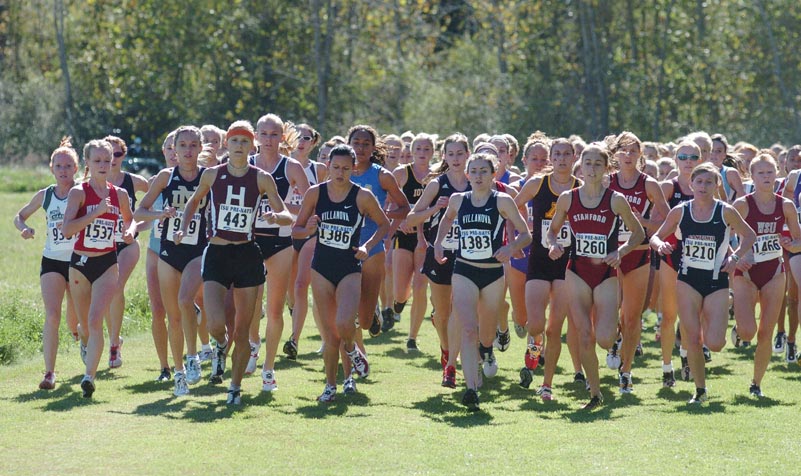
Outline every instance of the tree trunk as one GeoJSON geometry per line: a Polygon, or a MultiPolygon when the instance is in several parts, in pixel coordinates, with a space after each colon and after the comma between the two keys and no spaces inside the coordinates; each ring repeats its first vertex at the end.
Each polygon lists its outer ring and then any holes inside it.
{"type": "Polygon", "coordinates": [[[54,22],[58,46],[60,65],[64,81],[65,91],[65,103],[66,127],[69,134],[74,137],[75,136],[73,118],[73,101],[71,89],[71,83],[67,59],[66,47],[64,40],[64,18],[65,14],[63,0],[54,0],[54,22]]]}
{"type": "Polygon", "coordinates": [[[496,40],[496,51],[500,74],[505,75],[508,71],[508,66],[505,53],[505,44],[506,38],[505,31],[505,27],[501,17],[501,8],[498,0],[493,0],[493,13],[491,22],[496,40]]]}
{"type": "Polygon", "coordinates": [[[659,140],[661,132],[662,113],[662,105],[664,97],[665,65],[668,47],[668,34],[670,27],[672,10],[676,0],[670,0],[665,13],[665,23],[658,55],[659,72],[657,82],[657,92],[656,103],[654,109],[653,136],[653,140],[659,140]]]}
{"type": "Polygon", "coordinates": [[[317,122],[316,126],[321,130],[325,130],[327,116],[328,98],[328,80],[330,75],[331,63],[331,50],[334,31],[333,26],[334,19],[336,12],[331,0],[325,0],[325,8],[327,16],[325,34],[322,30],[322,21],[320,17],[320,11],[323,6],[323,0],[312,0],[312,22],[314,33],[314,53],[316,58],[317,80],[318,85],[317,104],[318,109],[317,116],[317,122]]]}

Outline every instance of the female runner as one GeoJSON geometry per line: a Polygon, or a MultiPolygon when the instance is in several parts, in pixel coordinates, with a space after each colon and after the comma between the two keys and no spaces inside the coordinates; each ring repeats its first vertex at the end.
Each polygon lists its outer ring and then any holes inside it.
{"type": "MultiPolygon", "coordinates": [[[[236,121],[227,129],[226,140],[229,157],[227,162],[205,170],[195,191],[184,206],[184,216],[194,216],[207,194],[211,192],[210,206],[212,235],[202,257],[202,269],[204,301],[208,314],[209,332],[216,342],[212,363],[212,383],[222,383],[230,337],[235,345],[232,352],[231,380],[226,403],[236,405],[241,404],[241,381],[247,365],[250,350],[249,335],[259,288],[264,282],[264,267],[260,250],[254,238],[254,221],[260,210],[259,202],[265,195],[271,207],[259,217],[267,224],[287,225],[292,222],[292,216],[285,208],[277,190],[275,182],[269,174],[248,163],[248,155],[255,141],[255,131],[248,121],[236,121]],[[232,285],[235,310],[234,326],[226,330],[225,296],[232,285]]],[[[183,219],[180,230],[174,233],[175,245],[180,245],[183,239],[188,238],[191,221],[183,219]]]]}
{"type": "MultiPolygon", "coordinates": [[[[394,294],[392,248],[393,237],[395,234],[400,223],[398,220],[392,220],[390,226],[390,230],[384,240],[385,254],[384,277],[380,293],[381,311],[381,327],[379,331],[389,330],[394,327],[395,317],[393,308],[394,300],[394,294]]],[[[388,170],[393,171],[400,165],[400,159],[404,145],[400,137],[394,134],[390,134],[383,137],[383,141],[386,147],[386,153],[384,166],[388,170]]],[[[371,325],[371,335],[374,334],[373,329],[371,325]]]]}
{"type": "Polygon", "coordinates": [[[115,186],[108,180],[111,173],[113,158],[113,147],[107,140],[92,140],[84,146],[84,158],[89,176],[88,180],[70,189],[62,227],[63,235],[68,238],[77,236],[70,262],[70,288],[79,322],[81,345],[81,354],[85,364],[85,374],[81,382],[84,398],[91,398],[95,390],[94,380],[104,345],[103,330],[103,319],[107,314],[117,286],[119,277],[115,239],[115,230],[120,229],[118,224],[121,220],[125,228],[122,236],[125,243],[134,243],[137,225],[132,219],[130,201],[124,189],[115,186]]]}
{"type": "MultiPolygon", "coordinates": [[[[124,230],[122,221],[120,221],[115,232],[115,238],[119,271],[119,280],[112,299],[106,321],[110,341],[109,368],[119,368],[122,364],[121,352],[122,340],[120,336],[125,306],[124,290],[128,280],[139,259],[140,253],[140,246],[137,240],[127,244],[123,239],[124,230]]],[[[113,157],[108,179],[111,184],[123,189],[127,192],[132,210],[136,208],[136,192],[146,193],[148,189],[148,182],[142,176],[121,171],[121,166],[127,154],[127,146],[123,140],[115,136],[108,136],[104,139],[113,146],[113,157]]]]}
{"type": "MultiPolygon", "coordinates": [[[[303,200],[302,207],[292,233],[297,239],[305,239],[317,232],[317,237],[312,265],[312,289],[315,301],[319,303],[323,325],[321,329],[326,346],[323,353],[325,367],[326,383],[323,393],[317,398],[321,403],[335,400],[339,350],[342,343],[356,373],[362,377],[368,377],[369,365],[365,356],[356,344],[354,322],[359,303],[361,280],[360,269],[361,261],[368,257],[370,249],[381,242],[389,227],[389,222],[372,193],[352,183],[348,178],[356,162],[356,154],[350,146],[341,145],[334,148],[330,155],[330,180],[309,189],[303,200]],[[376,230],[363,245],[359,245],[363,218],[369,216],[377,226],[376,230]]],[[[352,377],[347,372],[344,387],[345,393],[354,393],[356,388],[352,377]]]]}
{"type": "MultiPolygon", "coordinates": [[[[386,214],[390,220],[404,220],[410,209],[407,198],[401,191],[395,178],[390,171],[381,166],[386,152],[383,143],[375,129],[368,125],[355,125],[349,130],[347,142],[356,153],[356,161],[350,180],[356,184],[371,191],[375,196],[383,209],[387,208],[387,197],[394,205],[386,214]]],[[[358,314],[359,326],[363,329],[368,329],[372,324],[384,273],[385,252],[383,242],[369,250],[370,256],[362,262],[361,294],[358,314]]],[[[364,222],[361,238],[362,244],[376,232],[376,223],[367,217],[364,222]]],[[[388,319],[383,322],[382,331],[388,331],[395,321],[388,319]]],[[[360,334],[356,334],[358,342],[360,334]]]]}
{"type": "MultiPolygon", "coordinates": [[[[277,389],[274,365],[283,330],[283,310],[289,286],[293,254],[290,224],[279,226],[266,222],[257,216],[254,228],[257,243],[262,254],[267,275],[265,284],[266,294],[266,314],[267,320],[265,334],[266,357],[262,369],[263,391],[272,391],[277,389]]],[[[290,191],[295,187],[299,194],[305,194],[310,184],[301,164],[280,152],[281,146],[293,149],[296,145],[290,136],[296,134],[289,124],[285,124],[276,114],[268,114],[258,119],[256,139],[259,145],[259,152],[250,158],[250,163],[271,175],[282,200],[288,201],[290,191]]],[[[258,339],[258,324],[262,309],[260,300],[254,310],[254,316],[251,332],[251,354],[246,372],[251,374],[256,369],[260,339],[258,339]]],[[[261,200],[260,216],[269,212],[272,201],[261,200]]],[[[300,210],[298,205],[287,205],[289,212],[295,214],[300,210]]]]}
{"type": "Polygon", "coordinates": [[[76,340],[78,336],[78,322],[69,286],[69,264],[75,240],[64,236],[62,226],[69,191],[75,184],[74,177],[77,171],[79,159],[77,153],[72,146],[70,137],[65,137],[51,155],[50,170],[57,182],[36,193],[29,202],[14,216],[14,224],[23,239],[34,239],[36,230],[26,224],[27,219],[40,208],[44,211],[47,229],[40,271],[40,285],[45,308],[45,322],[43,327],[42,346],[45,365],[45,375],[39,385],[39,389],[48,390],[55,388],[55,368],[59,339],[59,329],[62,305],[66,291],[67,301],[67,325],[76,340]]]}
{"type": "Polygon", "coordinates": [[[201,200],[198,210],[191,216],[184,215],[184,205],[197,188],[204,168],[198,166],[198,158],[202,145],[202,133],[196,126],[182,126],[176,130],[174,138],[175,151],[179,166],[163,170],[157,175],[135,214],[136,220],[164,220],[160,246],[159,261],[157,269],[162,299],[169,319],[168,336],[175,366],[174,391],[175,397],[189,394],[188,384],[196,384],[201,379],[200,360],[197,349],[197,317],[194,300],[201,286],[201,257],[207,244],[206,221],[206,199],[201,200]],[[175,232],[181,229],[183,220],[188,220],[188,233],[182,237],[181,245],[175,244],[175,232]],[[161,197],[162,210],[152,209],[157,197],[161,197]],[[184,342],[187,350],[186,367],[183,362],[184,342]]]}
{"type": "Polygon", "coordinates": [[[708,399],[705,378],[705,359],[701,345],[706,344],[711,350],[718,351],[724,347],[728,316],[728,300],[729,274],[736,268],[746,272],[751,266],[750,259],[742,259],[754,244],[756,235],[733,207],[714,198],[721,179],[717,167],[710,163],[704,163],[694,168],[690,176],[693,198],[670,211],[665,221],[650,241],[652,247],[663,255],[671,254],[675,249],[670,243],[663,240],[676,231],[681,240],[681,264],[676,285],[678,310],[682,328],[682,344],[685,348],[692,377],[697,388],[689,403],[698,405],[708,399]],[[729,227],[740,236],[739,247],[729,255],[729,227]]]}
{"type": "MultiPolygon", "coordinates": [[[[630,132],[626,131],[619,134],[611,146],[620,170],[609,176],[609,188],[623,195],[627,200],[635,216],[646,231],[655,232],[669,211],[662,190],[657,182],[641,171],[642,144],[638,137],[630,132]]],[[[622,259],[619,268],[619,279],[622,296],[621,308],[622,360],[618,358],[613,367],[619,370],[620,393],[631,393],[633,389],[631,371],[633,361],[640,338],[642,327],[641,317],[645,302],[650,276],[650,249],[646,238],[622,259]]],[[[622,244],[628,240],[630,231],[623,225],[619,230],[618,239],[622,244]]]]}
{"type": "Polygon", "coordinates": [[[733,344],[737,348],[742,341],[750,341],[757,335],[757,346],[754,355],[754,366],[753,379],[749,390],[751,395],[759,398],[764,396],[761,389],[761,381],[766,371],[771,355],[772,333],[778,319],[785,291],[786,277],[782,254],[782,247],[798,252],[798,245],[801,238],[801,230],[793,203],[773,192],[778,168],[774,158],[767,154],[761,154],[751,162],[750,172],[755,188],[754,192],[737,200],[734,206],[750,227],[756,232],[757,238],[753,250],[754,265],[745,273],[736,270],[733,283],[735,319],[737,323],[731,332],[733,344]],[[760,322],[757,330],[754,308],[758,298],[760,306],[760,322]],[[780,234],[786,222],[792,239],[780,234]]]}
{"type": "Polygon", "coordinates": [[[462,363],[467,389],[461,401],[472,411],[479,410],[479,386],[478,365],[479,359],[483,360],[483,372],[489,377],[494,376],[497,371],[493,348],[498,313],[504,290],[503,263],[508,262],[512,255],[519,252],[531,242],[531,236],[526,223],[510,196],[492,189],[497,166],[495,157],[485,154],[475,154],[467,161],[467,174],[472,190],[451,196],[445,213],[440,222],[435,244],[435,258],[441,265],[446,263],[444,241],[455,221],[459,229],[459,250],[455,258],[452,280],[453,310],[462,327],[462,363]],[[503,245],[504,220],[510,220],[519,234],[510,244],[503,245]]]}
{"type": "MultiPolygon", "coordinates": [[[[163,220],[159,219],[153,221],[146,253],[146,279],[148,295],[151,311],[151,331],[161,371],[156,381],[164,382],[172,379],[168,361],[168,334],[166,322],[166,312],[161,295],[160,284],[158,278],[158,266],[162,232],[163,220]]],[[[162,146],[162,153],[165,159],[166,168],[176,167],[178,163],[174,147],[174,130],[166,136],[162,146]]],[[[152,206],[160,210],[163,205],[160,194],[152,206]]],[[[211,354],[209,349],[209,359],[211,354]]],[[[151,180],[155,179],[155,175],[151,180]]]]}
{"type": "MultiPolygon", "coordinates": [[[[565,318],[570,312],[568,304],[570,299],[565,279],[565,273],[571,249],[570,227],[566,222],[560,230],[558,240],[567,252],[558,260],[551,260],[548,254],[547,232],[556,209],[557,198],[564,192],[577,187],[582,183],[571,174],[574,157],[573,145],[567,139],[557,138],[551,142],[549,154],[552,171],[546,175],[533,177],[525,183],[515,200],[517,206],[527,206],[533,240],[526,273],[525,294],[525,307],[527,314],[526,328],[529,335],[523,366],[520,372],[520,385],[528,389],[533,379],[532,371],[538,366],[542,348],[536,342],[536,336],[546,333],[544,380],[537,392],[543,400],[552,400],[552,380],[561,351],[561,336],[565,318]],[[546,310],[550,302],[549,314],[546,328],[546,310]]],[[[569,319],[567,337],[568,347],[572,358],[576,380],[584,380],[578,350],[578,341],[573,319],[569,319]]]]}
{"type": "MultiPolygon", "coordinates": [[[[289,359],[293,360],[297,359],[298,344],[308,311],[308,292],[311,279],[311,262],[314,251],[316,238],[312,236],[305,240],[292,239],[294,251],[290,281],[294,285],[290,291],[290,308],[292,320],[292,334],[283,347],[283,351],[289,359]]],[[[327,168],[324,164],[310,160],[310,154],[320,140],[320,134],[306,123],[294,126],[299,135],[298,145],[293,154],[293,158],[302,166],[310,185],[321,183],[327,179],[327,168]]],[[[293,188],[289,203],[292,206],[301,206],[303,196],[297,188],[293,188]]],[[[316,303],[311,310],[318,330],[322,328],[316,303]]]]}
{"type": "Polygon", "coordinates": [[[445,262],[439,265],[434,256],[434,245],[442,216],[452,194],[468,191],[470,186],[464,171],[469,154],[468,141],[465,135],[456,133],[446,138],[442,147],[443,160],[435,178],[428,182],[423,193],[406,219],[408,226],[420,226],[425,220],[431,222],[426,234],[427,247],[422,272],[428,279],[431,287],[434,326],[438,334],[441,352],[441,363],[443,368],[442,387],[456,388],[456,361],[461,335],[452,329],[458,330],[458,326],[453,326],[450,319],[451,313],[452,278],[455,255],[459,243],[458,229],[454,224],[446,235],[443,243],[445,262]]]}
{"type": "MultiPolygon", "coordinates": [[[[413,301],[410,312],[410,327],[405,349],[406,353],[418,351],[417,336],[425,314],[427,301],[426,278],[421,272],[426,251],[425,240],[421,238],[425,223],[420,223],[416,226],[409,224],[408,220],[402,220],[394,237],[393,255],[394,313],[400,315],[411,295],[413,301]]],[[[411,164],[400,166],[392,172],[410,205],[416,204],[425,189],[424,183],[430,173],[430,163],[434,153],[436,137],[420,132],[411,143],[413,159],[411,164]]]]}
{"type": "Polygon", "coordinates": [[[644,240],[645,234],[624,196],[605,187],[603,183],[610,166],[608,153],[605,148],[591,144],[583,150],[580,161],[584,182],[579,188],[560,194],[553,217],[547,232],[550,259],[557,260],[564,255],[564,246],[557,237],[557,229],[560,233],[565,222],[569,223],[573,239],[573,245],[565,276],[568,289],[571,294],[570,313],[575,325],[580,345],[579,353],[591,392],[591,399],[583,408],[589,411],[604,403],[600,388],[598,362],[595,350],[596,341],[603,349],[610,349],[617,337],[618,288],[617,269],[624,257],[644,240]],[[628,240],[621,246],[618,241],[619,218],[631,232],[628,240]]]}

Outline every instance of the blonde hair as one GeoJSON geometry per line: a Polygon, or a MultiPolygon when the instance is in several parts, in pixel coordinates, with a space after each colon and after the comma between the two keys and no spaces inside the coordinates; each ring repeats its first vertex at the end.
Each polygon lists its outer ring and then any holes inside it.
{"type": "Polygon", "coordinates": [[[712,163],[708,162],[704,162],[696,166],[692,171],[690,178],[692,182],[696,177],[705,173],[709,173],[714,175],[717,184],[722,183],[722,179],[720,174],[718,170],[712,163]]]}
{"type": "Polygon", "coordinates": [[[106,153],[110,160],[113,156],[113,146],[105,139],[94,139],[86,143],[83,149],[83,157],[85,165],[84,175],[83,179],[86,180],[90,177],[89,172],[88,161],[91,151],[96,150],[100,150],[106,153]]]}

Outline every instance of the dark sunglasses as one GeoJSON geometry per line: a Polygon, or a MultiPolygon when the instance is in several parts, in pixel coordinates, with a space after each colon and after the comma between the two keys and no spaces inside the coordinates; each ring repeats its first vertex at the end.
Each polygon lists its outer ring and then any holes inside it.
{"type": "Polygon", "coordinates": [[[700,156],[698,155],[678,154],[676,158],[680,161],[692,160],[695,161],[699,160],[700,156]]]}
{"type": "Polygon", "coordinates": [[[119,158],[124,156],[125,154],[124,152],[120,151],[118,152],[114,152],[113,155],[115,158],[119,158]]]}

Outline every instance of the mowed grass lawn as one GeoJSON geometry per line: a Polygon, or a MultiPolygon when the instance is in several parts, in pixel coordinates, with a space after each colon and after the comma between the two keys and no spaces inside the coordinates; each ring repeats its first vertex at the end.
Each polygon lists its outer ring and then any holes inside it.
{"type": "MultiPolygon", "coordinates": [[[[652,329],[643,333],[645,355],[637,360],[634,370],[635,394],[619,396],[615,370],[601,369],[605,406],[591,414],[578,410],[588,397],[583,387],[572,384],[572,370],[565,350],[554,387],[555,401],[544,403],[533,392],[542,377],[539,369],[531,390],[516,385],[525,342],[514,337],[509,351],[498,354],[500,370],[495,379],[485,379],[481,412],[469,414],[459,403],[463,389],[451,390],[440,387],[439,353],[434,329],[426,319],[419,340],[422,353],[407,356],[403,350],[409,318],[405,312],[401,324],[388,334],[367,341],[371,367],[371,377],[358,383],[359,393],[322,406],[314,400],[323,388],[322,360],[315,352],[320,342],[310,318],[295,363],[279,357],[276,365],[279,391],[263,395],[259,376],[246,377],[242,407],[225,406],[225,387],[205,384],[210,369],[204,364],[203,381],[192,387],[190,397],[173,398],[172,383],[155,383],[159,366],[142,316],[126,320],[123,368],[108,371],[105,351],[93,400],[81,399],[79,383],[82,372],[77,345],[63,338],[57,365],[57,389],[48,392],[36,389],[44,370],[41,355],[22,354],[12,365],[0,366],[0,430],[0,474],[284,474],[797,474],[801,445],[797,437],[801,396],[801,368],[775,356],[762,386],[769,398],[757,401],[748,396],[753,350],[724,349],[709,366],[710,402],[699,408],[686,406],[694,386],[680,381],[674,389],[662,389],[660,363],[652,329]]],[[[10,224],[13,215],[30,194],[0,194],[0,238],[3,244],[0,285],[0,319],[43,318],[37,282],[42,238],[24,243],[10,224]]],[[[137,302],[144,294],[144,256],[129,287],[137,302]]],[[[42,225],[40,213],[30,223],[42,225]]],[[[605,353],[597,352],[603,366],[605,353]]]]}

